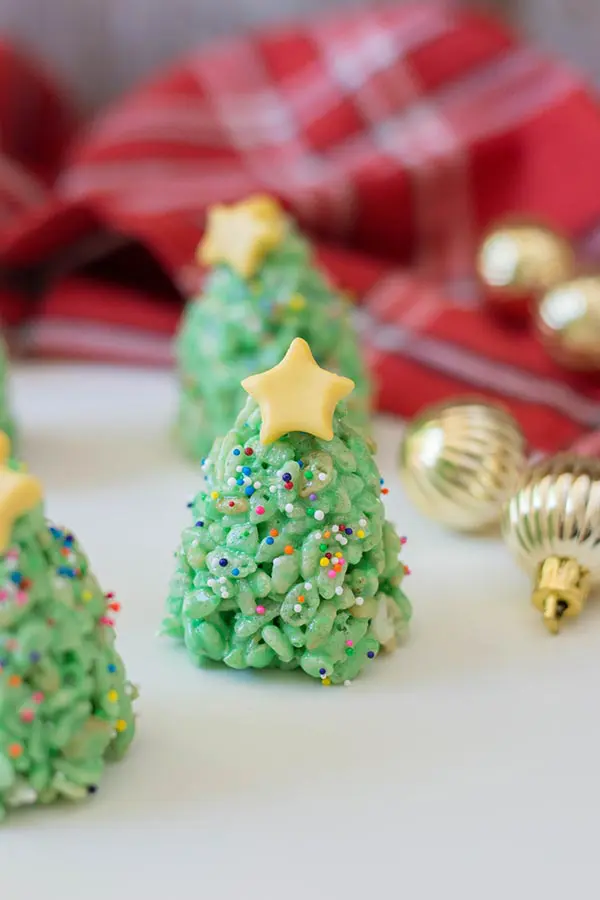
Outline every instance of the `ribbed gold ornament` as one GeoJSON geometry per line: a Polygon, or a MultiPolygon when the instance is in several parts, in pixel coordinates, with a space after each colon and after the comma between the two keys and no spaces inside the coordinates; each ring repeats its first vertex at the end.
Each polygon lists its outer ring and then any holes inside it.
{"type": "Polygon", "coordinates": [[[600,274],[588,274],[559,284],[545,293],[537,305],[536,324],[540,337],[550,356],[561,365],[572,370],[587,371],[600,371],[600,274]]]}
{"type": "Polygon", "coordinates": [[[557,633],[562,618],[577,616],[581,611],[592,585],[600,581],[600,459],[562,454],[532,466],[524,476],[520,486],[504,507],[502,519],[502,532],[508,547],[522,566],[534,575],[532,602],[543,614],[545,623],[551,632],[557,633]]]}
{"type": "Polygon", "coordinates": [[[480,400],[467,398],[430,407],[408,424],[400,448],[400,473],[408,495],[419,509],[433,519],[453,529],[467,531],[480,530],[499,520],[503,503],[513,491],[525,467],[525,441],[517,422],[502,407],[480,400]]]}
{"type": "Polygon", "coordinates": [[[575,265],[574,253],[568,241],[557,233],[539,222],[515,219],[498,222],[485,234],[480,244],[476,259],[476,270],[488,304],[499,311],[526,316],[538,295],[558,283],[572,277],[575,265]]]}

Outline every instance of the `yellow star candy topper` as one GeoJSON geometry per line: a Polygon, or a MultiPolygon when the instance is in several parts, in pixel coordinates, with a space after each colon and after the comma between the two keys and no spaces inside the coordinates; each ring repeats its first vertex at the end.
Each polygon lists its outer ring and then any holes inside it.
{"type": "Polygon", "coordinates": [[[283,210],[276,200],[266,195],[256,195],[234,205],[216,205],[209,211],[206,232],[197,250],[197,259],[202,264],[210,266],[222,263],[227,263],[244,278],[250,278],[260,266],[267,254],[284,239],[286,228],[286,220],[283,210]]]}
{"type": "Polygon", "coordinates": [[[321,368],[316,362],[306,341],[297,337],[292,342],[283,360],[269,371],[246,378],[241,385],[259,404],[263,420],[260,435],[262,444],[271,443],[284,434],[295,431],[308,433],[325,440],[331,440],[333,436],[332,420],[337,403],[352,392],[355,385],[351,379],[334,374],[321,368]]]}
{"type": "Polygon", "coordinates": [[[8,437],[0,431],[0,552],[5,551],[8,545],[13,525],[16,519],[36,506],[43,499],[43,491],[41,483],[23,470],[19,471],[13,470],[5,466],[10,454],[10,443],[8,437]]]}

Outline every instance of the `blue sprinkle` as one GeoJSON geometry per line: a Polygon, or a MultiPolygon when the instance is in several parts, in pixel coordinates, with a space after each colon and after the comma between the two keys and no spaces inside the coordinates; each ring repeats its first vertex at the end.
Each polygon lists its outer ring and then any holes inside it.
{"type": "Polygon", "coordinates": [[[74,540],[73,535],[67,535],[64,540],[64,546],[67,547],[71,547],[73,544],[74,540]]]}
{"type": "Polygon", "coordinates": [[[195,524],[196,524],[196,527],[204,527],[204,523],[202,520],[198,520],[195,524]]]}
{"type": "Polygon", "coordinates": [[[304,467],[304,463],[301,459],[298,463],[299,467],[302,468],[304,467]]]}
{"type": "Polygon", "coordinates": [[[319,674],[322,675],[326,675],[326,669],[324,668],[320,668],[319,670],[319,674]]]}
{"type": "Polygon", "coordinates": [[[58,575],[73,578],[75,577],[75,571],[73,568],[65,566],[59,566],[56,571],[58,575]]]}
{"type": "Polygon", "coordinates": [[[282,480],[287,483],[288,481],[289,483],[292,479],[292,477],[290,473],[287,472],[282,475],[282,480]]]}
{"type": "Polygon", "coordinates": [[[238,456],[239,456],[241,452],[239,448],[235,448],[232,452],[233,452],[233,455],[238,456]]]}
{"type": "Polygon", "coordinates": [[[380,478],[380,484],[383,485],[384,483],[384,479],[382,478],[380,478]]]}
{"type": "Polygon", "coordinates": [[[239,574],[239,569],[236,567],[231,570],[233,576],[238,576],[239,574]]]}
{"type": "Polygon", "coordinates": [[[41,655],[38,651],[34,651],[30,653],[30,660],[33,662],[37,662],[41,659],[41,655]]]}
{"type": "Polygon", "coordinates": [[[63,532],[59,529],[53,526],[49,526],[49,530],[52,535],[57,538],[61,537],[63,532]]]}
{"type": "Polygon", "coordinates": [[[219,565],[222,567],[226,567],[228,564],[228,560],[225,558],[221,558],[219,561],[219,565]]]}
{"type": "Polygon", "coordinates": [[[249,497],[253,495],[255,491],[254,487],[250,485],[248,485],[245,489],[245,494],[249,497]]]}
{"type": "Polygon", "coordinates": [[[17,571],[13,571],[10,575],[11,580],[15,583],[18,584],[22,581],[22,577],[21,573],[17,571]]]}
{"type": "Polygon", "coordinates": [[[368,659],[369,658],[373,659],[375,655],[374,651],[371,650],[367,652],[368,659]]]}
{"type": "Polygon", "coordinates": [[[117,670],[117,668],[115,664],[112,663],[107,666],[108,673],[115,673],[117,670]]]}
{"type": "Polygon", "coordinates": [[[251,469],[249,466],[243,466],[242,468],[242,472],[244,475],[248,476],[250,475],[252,470],[251,469]]]}
{"type": "Polygon", "coordinates": [[[8,665],[8,661],[5,659],[0,659],[0,668],[2,668],[8,665]]]}
{"type": "Polygon", "coordinates": [[[236,483],[241,486],[242,485],[244,484],[244,479],[242,478],[238,478],[236,483]]]}
{"type": "Polygon", "coordinates": [[[345,532],[347,535],[351,535],[353,532],[352,528],[348,527],[345,528],[345,532]]]}
{"type": "Polygon", "coordinates": [[[266,539],[266,543],[271,546],[274,542],[274,538],[272,537],[267,537],[266,539]]]}
{"type": "Polygon", "coordinates": [[[202,458],[201,461],[201,465],[204,465],[205,461],[206,463],[206,458],[202,458]]]}
{"type": "Polygon", "coordinates": [[[187,508],[191,508],[193,505],[193,503],[191,501],[186,504],[187,508]]]}

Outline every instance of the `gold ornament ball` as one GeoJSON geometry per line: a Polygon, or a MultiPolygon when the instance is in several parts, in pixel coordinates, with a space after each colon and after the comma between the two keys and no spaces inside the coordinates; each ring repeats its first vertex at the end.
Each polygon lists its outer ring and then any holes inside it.
{"type": "Polygon", "coordinates": [[[577,371],[600,371],[600,274],[581,276],[557,285],[544,294],[538,304],[536,314],[536,326],[541,340],[549,355],[563,367],[577,371]]]}
{"type": "Polygon", "coordinates": [[[562,619],[577,616],[581,611],[591,587],[600,582],[600,460],[571,454],[561,454],[532,466],[526,473],[518,489],[505,505],[502,517],[502,532],[507,545],[519,563],[533,575],[534,585],[532,596],[533,604],[542,612],[545,624],[552,633],[557,633],[562,619]]]}
{"type": "Polygon", "coordinates": [[[465,399],[436,405],[425,410],[408,424],[401,444],[399,461],[401,477],[407,493],[416,506],[429,517],[450,528],[463,531],[479,531],[499,520],[503,503],[513,491],[525,467],[525,440],[517,422],[502,407],[478,399],[465,399]]]}
{"type": "Polygon", "coordinates": [[[484,235],[479,247],[476,260],[477,273],[487,304],[494,310],[512,317],[525,318],[531,313],[536,299],[544,292],[556,284],[572,277],[575,267],[575,259],[571,245],[565,238],[540,223],[514,220],[497,224],[484,235]]]}

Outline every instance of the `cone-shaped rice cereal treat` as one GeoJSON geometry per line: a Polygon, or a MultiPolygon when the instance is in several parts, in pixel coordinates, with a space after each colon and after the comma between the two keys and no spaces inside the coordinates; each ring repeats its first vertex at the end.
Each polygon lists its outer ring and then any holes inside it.
{"type": "Polygon", "coordinates": [[[8,360],[7,349],[4,341],[0,337],[0,431],[7,435],[10,441],[14,442],[15,436],[15,428],[9,400],[8,391],[9,374],[8,369],[9,365],[8,360]]]}
{"type": "Polygon", "coordinates": [[[0,694],[0,819],[10,807],[39,803],[44,805],[60,798],[81,800],[97,791],[106,759],[121,758],[132,740],[135,728],[132,703],[137,693],[127,679],[122,661],[115,649],[114,616],[120,605],[103,593],[76,538],[69,531],[50,525],[44,517],[42,485],[15,463],[7,461],[9,444],[3,434],[0,443],[0,694]]]}
{"type": "Polygon", "coordinates": [[[347,405],[353,424],[363,427],[368,419],[370,389],[350,316],[348,302],[330,286],[315,265],[310,246],[274,199],[261,195],[231,206],[217,206],[210,212],[207,230],[198,252],[199,260],[211,269],[201,296],[189,303],[178,336],[176,351],[180,381],[178,437],[187,455],[199,461],[209,450],[215,437],[224,435],[231,427],[245,399],[240,382],[250,374],[270,368],[282,358],[294,336],[307,339],[319,364],[355,380],[356,388],[347,405]]]}
{"type": "Polygon", "coordinates": [[[383,648],[391,650],[405,631],[412,610],[400,586],[407,569],[398,559],[402,541],[384,515],[380,477],[369,443],[350,424],[343,401],[353,388],[352,381],[320,369],[303,339],[295,339],[280,364],[243,382],[249,396],[231,431],[216,443],[203,465],[206,485],[190,504],[194,523],[183,532],[162,631],[183,643],[195,664],[214,659],[234,668],[300,668],[326,685],[351,681],[383,648]]]}

